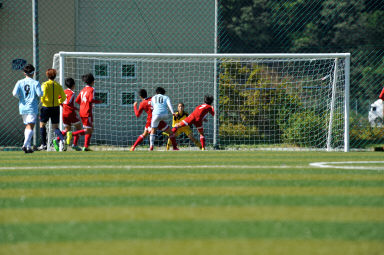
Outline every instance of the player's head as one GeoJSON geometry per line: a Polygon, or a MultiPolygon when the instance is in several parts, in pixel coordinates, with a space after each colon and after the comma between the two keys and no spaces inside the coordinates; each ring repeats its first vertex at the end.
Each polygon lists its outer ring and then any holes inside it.
{"type": "Polygon", "coordinates": [[[28,64],[24,66],[23,70],[25,74],[26,75],[30,77],[33,76],[35,69],[33,65],[32,64],[28,64]]]}
{"type": "Polygon", "coordinates": [[[48,79],[53,80],[56,78],[56,70],[54,69],[49,69],[46,71],[46,75],[48,79]]]}
{"type": "Polygon", "coordinates": [[[185,106],[184,105],[182,102],[179,102],[178,105],[178,111],[179,113],[183,113],[184,111],[185,106]]]}
{"type": "Polygon", "coordinates": [[[66,87],[71,89],[74,88],[75,84],[75,82],[73,78],[67,78],[66,77],[65,82],[66,87]]]}
{"type": "Polygon", "coordinates": [[[94,81],[95,80],[93,74],[91,73],[87,73],[89,74],[84,74],[82,77],[82,81],[88,85],[93,85],[94,81]]]}
{"type": "Polygon", "coordinates": [[[212,104],[214,100],[213,96],[209,95],[206,95],[204,98],[204,102],[209,105],[211,105],[212,104]]]}
{"type": "Polygon", "coordinates": [[[164,95],[166,93],[165,89],[161,87],[157,87],[156,90],[156,94],[160,94],[164,95]]]}
{"type": "Polygon", "coordinates": [[[147,91],[144,89],[140,89],[139,92],[139,96],[143,99],[147,98],[147,91]]]}

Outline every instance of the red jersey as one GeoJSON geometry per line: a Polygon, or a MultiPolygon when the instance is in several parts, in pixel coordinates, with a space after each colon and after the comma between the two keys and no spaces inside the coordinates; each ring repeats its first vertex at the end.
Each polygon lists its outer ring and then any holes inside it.
{"type": "Polygon", "coordinates": [[[209,112],[213,117],[214,115],[214,108],[210,105],[206,104],[202,104],[202,105],[197,106],[194,111],[189,115],[192,116],[193,116],[195,121],[200,122],[198,121],[202,121],[208,116],[206,116],[209,112]]]}
{"type": "Polygon", "coordinates": [[[95,103],[99,103],[102,101],[96,100],[94,98],[94,88],[90,86],[86,85],[81,91],[79,95],[77,96],[76,101],[80,106],[80,112],[79,110],[80,116],[81,117],[92,117],[93,115],[93,111],[92,111],[94,102],[95,103]]]}
{"type": "Polygon", "coordinates": [[[136,117],[139,117],[144,110],[147,114],[147,121],[151,121],[152,116],[152,112],[153,108],[151,104],[151,97],[147,98],[140,103],[138,111],[135,106],[134,109],[136,117]]]}
{"type": "Polygon", "coordinates": [[[65,101],[64,101],[62,105],[63,109],[63,116],[67,116],[71,114],[77,110],[77,109],[74,104],[75,100],[75,91],[74,93],[71,89],[67,89],[63,91],[65,93],[67,97],[65,101]]]}
{"type": "Polygon", "coordinates": [[[380,94],[379,99],[380,99],[384,100],[384,88],[383,88],[380,94]]]}

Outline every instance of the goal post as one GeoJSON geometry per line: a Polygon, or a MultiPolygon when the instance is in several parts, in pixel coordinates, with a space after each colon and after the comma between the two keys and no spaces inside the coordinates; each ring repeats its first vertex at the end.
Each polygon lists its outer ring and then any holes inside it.
{"type": "MultiPolygon", "coordinates": [[[[133,101],[141,102],[136,92],[142,88],[146,89],[149,95],[153,95],[156,87],[164,87],[176,110],[179,102],[185,103],[185,110],[191,113],[195,107],[203,103],[205,95],[213,95],[216,101],[214,103],[216,113],[214,117],[208,117],[203,126],[208,145],[216,148],[229,149],[317,150],[330,150],[349,151],[349,73],[350,53],[314,54],[218,54],[132,53],[62,52],[54,55],[53,67],[58,70],[58,81],[63,85],[65,77],[75,78],[77,94],[83,86],[81,76],[86,73],[93,73],[96,79],[95,84],[96,97],[105,102],[94,109],[95,128],[91,144],[111,148],[127,149],[133,144],[138,136],[144,131],[145,117],[136,118],[133,111],[133,101]]],[[[178,138],[181,148],[196,149],[191,141],[184,135],[178,138]]],[[[158,146],[162,146],[166,140],[159,132],[158,146]]],[[[193,127],[193,134],[198,139],[198,131],[193,127]]]]}

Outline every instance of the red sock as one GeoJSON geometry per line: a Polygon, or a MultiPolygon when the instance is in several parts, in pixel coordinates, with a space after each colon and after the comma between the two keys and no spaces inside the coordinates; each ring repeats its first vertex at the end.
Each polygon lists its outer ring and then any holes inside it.
{"type": "Polygon", "coordinates": [[[61,132],[63,136],[65,136],[67,132],[67,131],[64,130],[61,132]]]}
{"type": "Polygon", "coordinates": [[[90,142],[92,134],[86,134],[85,136],[84,147],[89,147],[90,142]]]}
{"type": "Polygon", "coordinates": [[[73,143],[76,147],[77,146],[79,138],[80,135],[84,135],[85,134],[85,130],[80,130],[76,131],[72,133],[73,135],[74,141],[73,139],[73,143]]]}
{"type": "Polygon", "coordinates": [[[202,148],[205,148],[205,137],[201,135],[200,136],[200,140],[202,148]]]}
{"type": "Polygon", "coordinates": [[[85,130],[83,129],[81,130],[79,130],[72,133],[73,136],[82,135],[86,134],[85,133],[85,130]]]}
{"type": "Polygon", "coordinates": [[[134,147],[135,147],[140,144],[143,140],[144,139],[143,135],[140,135],[137,139],[133,146],[134,147]]]}

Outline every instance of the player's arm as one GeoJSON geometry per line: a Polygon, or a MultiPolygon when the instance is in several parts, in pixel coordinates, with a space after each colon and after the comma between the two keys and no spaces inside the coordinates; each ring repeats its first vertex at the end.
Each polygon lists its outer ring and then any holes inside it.
{"type": "Polygon", "coordinates": [[[384,100],[384,88],[383,88],[379,96],[379,100],[380,99],[384,100]]]}
{"type": "Polygon", "coordinates": [[[43,94],[41,98],[42,103],[46,104],[45,105],[49,104],[49,102],[47,94],[48,93],[47,90],[47,82],[44,82],[42,85],[42,90],[43,94]]]}
{"type": "Polygon", "coordinates": [[[18,94],[19,88],[19,82],[17,82],[12,92],[12,95],[17,98],[19,98],[19,92],[18,94]]]}
{"type": "Polygon", "coordinates": [[[171,103],[169,97],[168,97],[166,101],[167,105],[169,109],[173,116],[175,114],[173,110],[172,104],[171,103]]]}
{"type": "Polygon", "coordinates": [[[43,94],[41,85],[38,81],[36,84],[36,95],[39,97],[41,97],[43,94]]]}
{"type": "Polygon", "coordinates": [[[96,100],[94,96],[94,92],[95,94],[94,90],[93,93],[91,93],[89,97],[90,97],[89,100],[89,102],[95,104],[100,104],[104,102],[101,100],[96,100]]]}
{"type": "Polygon", "coordinates": [[[81,93],[79,93],[79,94],[76,98],[75,102],[80,105],[81,103],[81,93]]]}
{"type": "Polygon", "coordinates": [[[59,84],[58,87],[60,87],[59,92],[60,93],[58,103],[59,101],[59,105],[60,105],[65,101],[67,96],[66,95],[63,89],[59,84]]]}
{"type": "Polygon", "coordinates": [[[141,113],[143,112],[144,108],[142,103],[140,103],[139,108],[138,110],[137,107],[137,102],[134,102],[133,106],[135,114],[136,117],[140,117],[141,113]]]}

